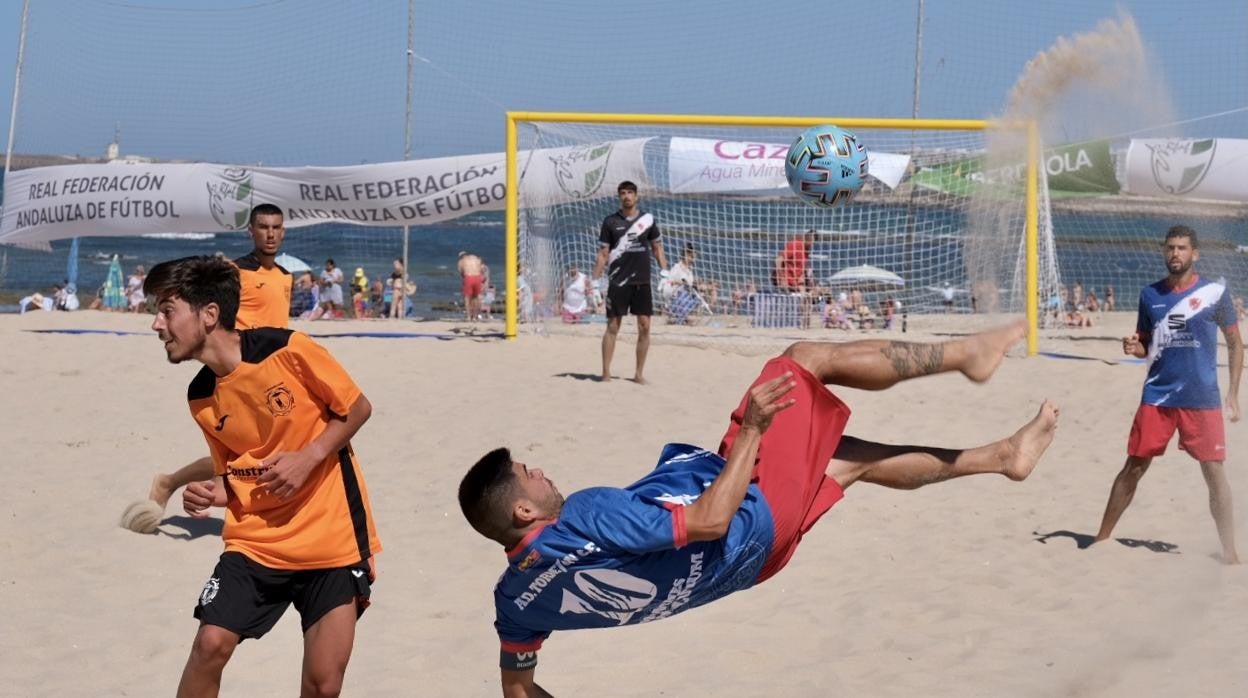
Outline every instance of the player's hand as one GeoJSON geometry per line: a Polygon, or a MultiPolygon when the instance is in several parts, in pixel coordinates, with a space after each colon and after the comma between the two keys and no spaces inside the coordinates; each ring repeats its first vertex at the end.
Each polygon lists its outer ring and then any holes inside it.
{"type": "Polygon", "coordinates": [[[190,482],[183,491],[183,506],[185,512],[195,518],[204,518],[208,516],[207,509],[215,503],[215,484],[213,480],[198,482],[190,482]]]}
{"type": "Polygon", "coordinates": [[[262,461],[260,465],[266,470],[257,479],[257,484],[266,487],[270,493],[282,500],[289,499],[305,484],[310,473],[320,460],[306,449],[291,452],[281,452],[262,461]]]}
{"type": "Polygon", "coordinates": [[[1231,422],[1238,422],[1240,418],[1240,409],[1238,396],[1228,394],[1225,400],[1225,409],[1231,422]]]}
{"type": "Polygon", "coordinates": [[[1132,356],[1139,356],[1143,351],[1143,347],[1137,334],[1122,338],[1123,353],[1132,356]]]}
{"type": "Polygon", "coordinates": [[[795,404],[796,399],[784,397],[796,386],[792,372],[785,372],[782,376],[755,386],[750,390],[748,403],[742,421],[743,427],[755,427],[762,433],[768,429],[775,414],[795,404]]]}

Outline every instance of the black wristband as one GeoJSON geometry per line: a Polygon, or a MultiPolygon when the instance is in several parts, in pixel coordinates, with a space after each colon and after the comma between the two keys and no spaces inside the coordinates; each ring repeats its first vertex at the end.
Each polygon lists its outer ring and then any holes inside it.
{"type": "Polygon", "coordinates": [[[511,652],[504,649],[500,651],[500,668],[505,670],[522,671],[532,669],[537,665],[537,654],[536,650],[532,651],[511,652]]]}

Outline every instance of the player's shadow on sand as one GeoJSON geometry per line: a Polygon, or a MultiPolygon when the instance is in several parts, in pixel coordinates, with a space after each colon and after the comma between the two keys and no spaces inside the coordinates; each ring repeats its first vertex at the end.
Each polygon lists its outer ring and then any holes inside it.
{"type": "Polygon", "coordinates": [[[601,374],[578,373],[573,372],[556,373],[554,377],[561,378],[570,378],[583,381],[602,382],[601,374]]]}
{"type": "MultiPolygon", "coordinates": [[[[1033,531],[1033,535],[1037,536],[1036,542],[1047,544],[1050,538],[1070,538],[1075,541],[1078,549],[1086,549],[1094,543],[1095,535],[1074,532],[1066,530],[1059,530],[1047,533],[1033,531]]],[[[1135,548],[1144,548],[1156,553],[1164,553],[1179,554],[1178,545],[1162,541],[1125,538],[1115,538],[1114,540],[1124,546],[1135,548]]]]}
{"type": "Polygon", "coordinates": [[[188,516],[174,515],[163,519],[160,526],[157,530],[158,534],[181,540],[192,540],[206,536],[219,537],[222,533],[224,520],[215,517],[203,518],[196,518],[188,516]],[[182,529],[181,531],[172,528],[174,527],[182,529]]]}

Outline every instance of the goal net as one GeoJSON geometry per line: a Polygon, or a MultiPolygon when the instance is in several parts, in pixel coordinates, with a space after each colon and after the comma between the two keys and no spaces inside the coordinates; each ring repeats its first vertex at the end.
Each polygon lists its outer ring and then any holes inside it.
{"type": "MultiPolygon", "coordinates": [[[[654,215],[669,266],[686,257],[694,283],[670,285],[652,268],[654,312],[671,323],[744,328],[896,327],[931,314],[959,313],[963,327],[976,315],[1024,312],[1031,292],[1047,298],[1059,285],[1046,197],[1038,196],[1037,290],[1027,290],[1026,176],[968,177],[960,169],[994,167],[982,161],[994,128],[979,122],[828,119],[855,132],[869,152],[871,172],[862,191],[847,205],[825,210],[802,203],[787,187],[783,165],[788,146],[804,126],[695,125],[628,123],[624,115],[616,123],[548,119],[543,115],[521,115],[517,120],[517,241],[521,277],[517,307],[521,322],[593,321],[602,308],[592,306],[582,317],[564,318],[564,287],[580,273],[591,274],[599,248],[602,219],[618,209],[617,185],[625,179],[638,184],[640,209],[654,215]],[[809,241],[803,264],[790,252],[803,236],[809,241]]],[[[1018,166],[1002,163],[1010,172],[1025,173],[1026,147],[993,148],[997,160],[1017,154],[1018,166]]],[[[1000,138],[1000,142],[1026,145],[1025,133],[1000,138]]]]}

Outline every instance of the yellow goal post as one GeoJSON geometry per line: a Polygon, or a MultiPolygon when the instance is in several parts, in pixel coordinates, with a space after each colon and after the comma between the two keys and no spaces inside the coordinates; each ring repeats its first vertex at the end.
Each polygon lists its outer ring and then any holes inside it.
{"type": "MultiPolygon", "coordinates": [[[[797,130],[820,124],[833,124],[856,131],[868,142],[868,152],[873,152],[870,135],[885,132],[894,134],[892,144],[903,143],[907,133],[913,148],[916,133],[949,132],[978,132],[977,141],[929,150],[966,154],[978,149],[984,155],[986,132],[994,130],[1013,130],[1025,158],[1022,192],[1024,221],[1016,272],[1025,273],[1025,279],[1018,279],[1019,300],[1028,325],[1027,355],[1037,354],[1040,304],[1040,206],[1039,135],[1035,124],[974,119],[936,119],[693,115],[510,111],[506,113],[505,336],[510,340],[516,339],[520,322],[519,274],[523,177],[521,155],[525,148],[552,147],[552,143],[539,137],[521,144],[521,127],[526,125],[538,130],[552,126],[565,138],[557,143],[568,143],[567,134],[583,128],[583,143],[610,138],[611,129],[617,127],[625,134],[678,135],[688,133],[713,137],[750,139],[749,133],[768,133],[772,142],[788,130],[790,142],[797,130]]],[[[917,162],[910,163],[909,172],[917,170],[917,162]]],[[[962,191],[963,198],[973,196],[962,191]]],[[[589,244],[596,246],[596,237],[589,244]]]]}

